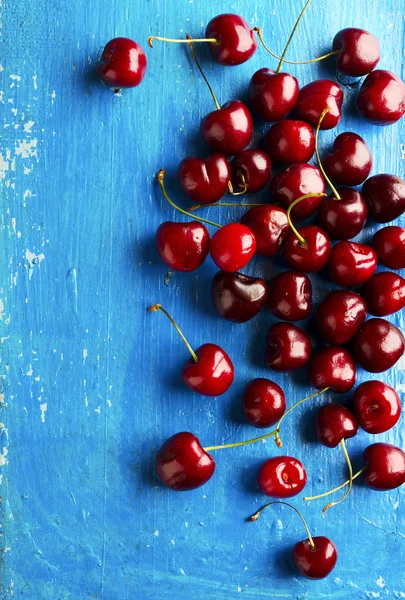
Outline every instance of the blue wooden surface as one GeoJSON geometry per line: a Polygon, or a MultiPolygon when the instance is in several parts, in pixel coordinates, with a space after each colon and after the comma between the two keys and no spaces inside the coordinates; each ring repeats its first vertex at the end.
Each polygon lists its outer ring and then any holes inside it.
{"type": "MultiPolygon", "coordinates": [[[[278,451],[273,441],[217,453],[217,472],[204,488],[180,495],[161,487],[154,474],[154,454],[165,438],[183,429],[197,433],[205,445],[248,438],[258,431],[242,422],[240,406],[241,390],[250,378],[269,375],[263,365],[264,332],[272,320],[267,311],[246,325],[231,325],[215,317],[209,301],[209,282],[216,269],[210,260],[196,273],[168,275],[154,248],[154,232],[161,221],[178,217],[163,200],[153,179],[161,166],[173,174],[184,155],[205,152],[198,137],[199,119],[214,106],[184,47],[159,45],[147,51],[149,70],[142,86],[115,97],[93,77],[101,46],[114,35],[131,36],[145,46],[148,34],[199,35],[210,18],[221,12],[239,12],[253,25],[262,25],[271,48],[280,53],[300,9],[300,0],[248,1],[139,0],[118,2],[50,0],[35,2],[6,0],[2,8],[1,51],[1,256],[0,304],[1,370],[1,590],[3,598],[71,600],[98,598],[106,600],[196,600],[240,598],[404,598],[405,590],[403,571],[405,531],[403,489],[379,495],[357,485],[347,502],[321,518],[321,502],[306,505],[296,498],[314,533],[332,536],[340,552],[338,567],[329,579],[314,583],[298,577],[286,561],[290,547],[305,535],[299,520],[287,509],[270,509],[256,525],[243,522],[264,500],[254,484],[258,464],[278,451]],[[146,314],[146,306],[159,301],[172,311],[193,343],[218,342],[231,354],[236,366],[236,382],[225,396],[213,400],[195,395],[182,386],[179,373],[187,351],[163,316],[146,314]]],[[[383,44],[381,66],[404,76],[404,0],[348,1],[314,0],[289,51],[292,59],[308,58],[328,50],[335,33],[342,27],[356,25],[373,31],[383,44]]],[[[317,493],[341,481],[345,471],[342,455],[314,444],[311,423],[315,407],[327,398],[297,411],[284,425],[284,451],[303,460],[309,473],[308,493],[317,493]]],[[[354,93],[346,87],[345,118],[336,130],[321,134],[323,149],[341,131],[353,130],[364,136],[373,149],[374,171],[403,175],[404,122],[389,128],[370,127],[361,122],[353,109],[354,93]]],[[[229,70],[212,63],[206,48],[198,49],[221,102],[245,96],[249,78],[256,69],[276,64],[261,48],[247,64],[229,70]]],[[[289,404],[310,392],[303,376],[270,375],[285,388],[289,404]]],[[[327,65],[290,67],[302,85],[319,76],[334,77],[333,62],[327,65]]],[[[348,446],[355,468],[361,464],[361,450],[375,439],[362,432],[348,446]]],[[[259,258],[245,271],[270,276],[281,266],[259,258]]],[[[382,378],[404,392],[404,361],[382,378]]],[[[380,439],[404,445],[403,422],[380,439]]],[[[324,277],[314,276],[317,301],[332,286],[324,277]]],[[[209,213],[223,222],[240,214],[240,208],[219,215],[211,208],[209,213]]],[[[172,175],[167,184],[174,197],[181,197],[172,175]]],[[[358,237],[368,241],[373,230],[371,225],[358,237]]],[[[391,319],[402,327],[404,319],[399,314],[391,319]]],[[[359,381],[370,378],[360,370],[359,381]]]]}

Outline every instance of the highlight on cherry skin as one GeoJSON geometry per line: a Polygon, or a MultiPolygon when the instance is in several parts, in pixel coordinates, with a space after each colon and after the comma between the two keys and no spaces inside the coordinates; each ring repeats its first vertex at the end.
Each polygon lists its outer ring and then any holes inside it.
{"type": "Polygon", "coordinates": [[[98,75],[105,85],[117,91],[123,88],[130,88],[138,86],[142,81],[145,75],[147,67],[147,61],[146,56],[141,46],[136,42],[128,38],[122,37],[118,37],[111,40],[106,44],[97,67],[98,75]]]}

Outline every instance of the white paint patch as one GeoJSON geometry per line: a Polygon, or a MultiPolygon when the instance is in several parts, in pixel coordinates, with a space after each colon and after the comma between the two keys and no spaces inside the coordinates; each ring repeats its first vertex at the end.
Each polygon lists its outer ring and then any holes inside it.
{"type": "Polygon", "coordinates": [[[159,531],[157,530],[155,530],[154,535],[156,537],[160,536],[159,535],[159,531]]]}
{"type": "Polygon", "coordinates": [[[386,584],[382,576],[381,576],[377,579],[376,583],[378,587],[383,588],[387,585],[386,584]]]}
{"type": "Polygon", "coordinates": [[[24,133],[25,132],[30,134],[31,132],[32,134],[32,128],[35,123],[34,121],[30,120],[23,124],[24,133]]]}
{"type": "Polygon", "coordinates": [[[29,369],[26,374],[26,376],[32,377],[33,375],[33,369],[31,364],[30,363],[29,369]]]}
{"type": "Polygon", "coordinates": [[[87,349],[83,349],[83,364],[85,364],[88,354],[88,350],[87,349]]]}
{"type": "Polygon", "coordinates": [[[4,308],[4,304],[2,299],[0,299],[0,320],[4,319],[3,318],[3,315],[5,310],[4,308]]]}
{"type": "Polygon", "coordinates": [[[37,148],[38,142],[37,138],[34,138],[30,140],[18,140],[15,148],[15,152],[16,156],[19,156],[24,159],[29,158],[37,158],[37,148]]]}
{"type": "Polygon", "coordinates": [[[28,262],[29,274],[29,279],[31,280],[33,273],[33,269],[35,265],[39,265],[45,258],[45,254],[41,253],[37,255],[29,250],[30,249],[26,249],[25,256],[28,262]]]}
{"type": "Polygon", "coordinates": [[[40,405],[41,415],[41,422],[44,423],[45,423],[45,414],[47,410],[47,403],[43,403],[40,405]]]}
{"type": "Polygon", "coordinates": [[[35,76],[32,76],[33,82],[33,86],[36,91],[38,88],[37,79],[37,75],[33,75],[35,76]]]}
{"type": "Polygon", "coordinates": [[[96,409],[94,409],[94,413],[95,412],[99,414],[101,414],[101,406],[97,406],[99,407],[96,409]]]}
{"type": "Polygon", "coordinates": [[[21,81],[21,76],[13,74],[12,74],[9,76],[11,80],[16,81],[21,81]]]}
{"type": "Polygon", "coordinates": [[[8,451],[7,447],[3,447],[3,451],[4,452],[0,453],[0,467],[6,465],[8,461],[7,457],[8,453],[8,451]]]}

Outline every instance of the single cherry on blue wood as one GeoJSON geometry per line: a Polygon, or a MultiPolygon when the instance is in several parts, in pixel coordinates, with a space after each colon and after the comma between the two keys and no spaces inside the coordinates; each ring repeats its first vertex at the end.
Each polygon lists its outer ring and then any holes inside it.
{"type": "Polygon", "coordinates": [[[100,61],[97,67],[97,71],[101,80],[109,87],[118,90],[122,88],[130,88],[138,86],[142,81],[145,75],[147,67],[147,61],[146,56],[141,46],[136,42],[128,38],[122,37],[118,37],[109,41],[104,48],[100,61]]]}

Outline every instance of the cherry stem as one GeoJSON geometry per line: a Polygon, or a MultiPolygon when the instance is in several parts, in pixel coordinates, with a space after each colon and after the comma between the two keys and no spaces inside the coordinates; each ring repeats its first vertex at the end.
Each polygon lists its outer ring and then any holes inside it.
{"type": "Polygon", "coordinates": [[[277,429],[262,436],[243,441],[239,442],[221,445],[212,446],[203,448],[206,452],[210,451],[241,446],[246,445],[260,441],[268,438],[277,434],[277,429]]]}
{"type": "Polygon", "coordinates": [[[247,191],[247,185],[245,177],[243,173],[240,173],[240,175],[242,182],[243,186],[243,190],[238,192],[234,192],[233,186],[231,181],[228,182],[228,187],[229,191],[233,196],[237,196],[245,194],[247,191]]]}
{"type": "Polygon", "coordinates": [[[256,513],[247,519],[250,522],[256,521],[259,517],[262,511],[267,507],[271,505],[278,504],[286,505],[292,509],[298,514],[302,521],[307,533],[309,543],[312,549],[317,548],[314,542],[308,526],[304,518],[298,509],[297,509],[292,505],[286,502],[282,501],[271,501],[262,506],[256,513]]]}
{"type": "Polygon", "coordinates": [[[350,458],[348,454],[344,438],[340,442],[348,467],[349,471],[349,480],[348,487],[346,491],[342,497],[338,500],[334,502],[331,502],[324,506],[322,511],[322,515],[325,516],[327,510],[332,507],[340,503],[346,499],[350,493],[352,488],[353,476],[353,472],[351,463],[350,458]]]}
{"type": "MultiPolygon", "coordinates": [[[[188,41],[189,40],[178,39],[174,39],[156,36],[149,36],[147,42],[150,47],[153,48],[153,43],[151,43],[155,40],[161,41],[169,43],[187,43],[188,41]]],[[[214,38],[197,38],[199,39],[194,39],[193,42],[196,42],[201,43],[199,42],[214,43],[219,44],[219,40],[218,40],[214,38]]]]}
{"type": "MultiPolygon", "coordinates": [[[[345,482],[329,491],[313,496],[307,497],[303,497],[304,502],[305,501],[310,501],[325,497],[336,492],[345,487],[345,486],[350,484],[350,480],[345,481],[345,482]]],[[[356,474],[353,475],[352,480],[353,481],[358,477],[365,471],[366,467],[361,468],[356,474]]]]}
{"type": "Polygon", "coordinates": [[[189,44],[189,45],[192,55],[197,67],[201,74],[210,92],[215,104],[217,110],[220,110],[220,106],[213,90],[197,58],[193,45],[194,40],[188,35],[190,34],[186,34],[186,40],[189,44]]]}
{"type": "Polygon", "coordinates": [[[317,126],[315,134],[315,150],[319,167],[326,181],[332,190],[337,200],[340,200],[341,198],[337,190],[332,183],[328,177],[322,165],[319,153],[318,143],[318,139],[320,127],[323,120],[326,114],[330,111],[330,107],[326,107],[320,116],[317,126]]]}
{"type": "Polygon", "coordinates": [[[202,208],[209,207],[213,207],[217,206],[222,207],[254,207],[268,205],[268,203],[224,203],[216,202],[218,203],[208,204],[198,204],[194,205],[189,208],[189,211],[194,211],[202,208]]]}
{"type": "Polygon", "coordinates": [[[155,312],[159,311],[163,312],[172,324],[183,341],[190,353],[194,361],[197,363],[199,362],[199,359],[189,343],[182,332],[177,324],[169,313],[158,303],[149,307],[148,310],[150,312],[155,312]]]}
{"type": "Polygon", "coordinates": [[[283,52],[280,58],[280,60],[278,66],[276,70],[276,74],[280,72],[283,61],[289,46],[291,42],[299,23],[312,0],[307,0],[307,1],[302,10],[297,20],[289,37],[283,52]]]}
{"type": "MultiPolygon", "coordinates": [[[[301,65],[319,62],[332,56],[338,54],[341,50],[336,50],[326,54],[313,59],[311,59],[304,61],[294,61],[288,60],[284,58],[283,62],[290,64],[301,65]]],[[[271,51],[265,42],[263,37],[262,28],[256,26],[253,30],[257,33],[258,37],[266,51],[272,56],[278,60],[281,60],[281,57],[271,51]]]]}
{"type": "Polygon", "coordinates": [[[287,210],[287,219],[290,226],[293,232],[296,236],[303,247],[306,243],[306,241],[296,228],[292,222],[291,217],[291,211],[297,204],[303,200],[314,197],[323,197],[327,195],[324,193],[311,193],[302,196],[295,200],[290,205],[287,210]]]}
{"type": "Polygon", "coordinates": [[[221,225],[211,221],[205,219],[201,217],[197,217],[191,213],[181,208],[173,202],[170,198],[167,193],[164,185],[165,169],[161,169],[158,173],[158,182],[161,188],[163,194],[165,198],[169,203],[170,205],[183,214],[193,219],[216,227],[221,229],[221,225]]]}
{"type": "Polygon", "coordinates": [[[276,428],[276,432],[275,441],[278,447],[282,449],[282,444],[281,440],[279,436],[279,432],[281,423],[286,416],[295,408],[301,404],[317,396],[322,394],[331,388],[327,387],[323,389],[304,398],[300,400],[291,406],[281,417],[277,424],[276,428]]]}

